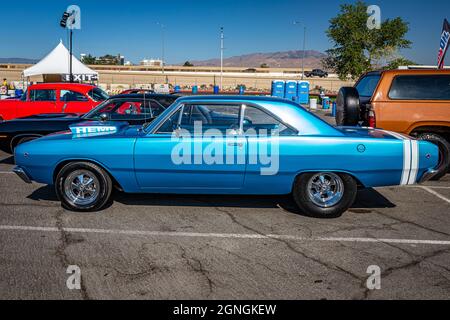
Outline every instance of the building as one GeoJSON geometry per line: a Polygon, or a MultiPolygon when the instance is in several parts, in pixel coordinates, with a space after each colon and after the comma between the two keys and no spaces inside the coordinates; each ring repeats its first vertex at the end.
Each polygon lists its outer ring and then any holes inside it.
{"type": "Polygon", "coordinates": [[[163,65],[163,61],[159,59],[145,59],[140,62],[141,67],[142,66],[160,67],[164,66],[163,65]]]}

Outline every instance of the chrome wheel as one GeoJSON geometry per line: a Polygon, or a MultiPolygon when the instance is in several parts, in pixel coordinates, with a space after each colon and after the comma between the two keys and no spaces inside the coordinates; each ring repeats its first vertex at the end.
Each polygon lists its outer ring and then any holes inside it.
{"type": "Polygon", "coordinates": [[[311,201],[316,205],[322,208],[327,208],[332,207],[339,203],[342,199],[344,194],[344,184],[341,178],[337,175],[333,173],[320,173],[315,175],[309,180],[308,185],[308,194],[311,201]]]}
{"type": "Polygon", "coordinates": [[[84,206],[89,205],[96,201],[99,195],[100,186],[97,178],[92,172],[84,170],[78,170],[73,172],[65,179],[64,184],[64,192],[67,197],[73,204],[78,205],[84,206]]]}

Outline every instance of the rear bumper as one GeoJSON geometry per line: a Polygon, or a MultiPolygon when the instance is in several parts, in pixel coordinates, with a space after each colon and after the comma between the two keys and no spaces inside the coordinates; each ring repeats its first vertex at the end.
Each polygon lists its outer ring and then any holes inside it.
{"type": "Polygon", "coordinates": [[[21,167],[18,166],[13,169],[13,172],[22,179],[25,183],[30,184],[33,182],[31,180],[26,173],[21,167]]]}
{"type": "Polygon", "coordinates": [[[422,177],[418,182],[419,183],[423,183],[432,179],[437,173],[438,175],[438,170],[432,169],[430,169],[424,173],[422,177]]]}

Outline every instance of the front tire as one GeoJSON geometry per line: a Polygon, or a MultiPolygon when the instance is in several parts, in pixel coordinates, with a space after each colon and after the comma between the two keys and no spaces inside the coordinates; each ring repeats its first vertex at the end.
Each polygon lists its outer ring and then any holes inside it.
{"type": "Polygon", "coordinates": [[[433,181],[437,181],[444,177],[450,169],[450,143],[446,139],[441,136],[437,134],[431,133],[423,133],[418,136],[418,140],[427,141],[436,144],[439,148],[439,164],[437,168],[438,174],[432,178],[433,181]]]}
{"type": "Polygon", "coordinates": [[[110,201],[113,185],[110,176],[101,168],[94,164],[86,162],[74,162],[68,164],[61,169],[57,176],[55,183],[55,187],[58,198],[64,208],[71,211],[84,212],[100,211],[110,201]]]}
{"type": "Polygon", "coordinates": [[[335,218],[339,217],[351,207],[356,199],[357,191],[357,184],[354,178],[346,174],[341,174],[325,172],[319,173],[306,173],[298,176],[294,184],[293,193],[293,197],[300,210],[305,214],[315,218],[335,218]]]}

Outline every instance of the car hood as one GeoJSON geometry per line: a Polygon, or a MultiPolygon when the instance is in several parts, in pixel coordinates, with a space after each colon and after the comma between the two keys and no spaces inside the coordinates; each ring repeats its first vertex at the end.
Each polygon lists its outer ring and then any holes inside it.
{"type": "Polygon", "coordinates": [[[128,122],[120,122],[116,121],[112,122],[88,121],[81,122],[70,125],[68,131],[59,132],[51,134],[39,139],[40,140],[62,140],[85,139],[93,139],[109,137],[123,137],[125,136],[130,137],[139,135],[141,132],[142,125],[135,125],[131,126],[128,122]]]}

